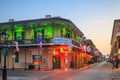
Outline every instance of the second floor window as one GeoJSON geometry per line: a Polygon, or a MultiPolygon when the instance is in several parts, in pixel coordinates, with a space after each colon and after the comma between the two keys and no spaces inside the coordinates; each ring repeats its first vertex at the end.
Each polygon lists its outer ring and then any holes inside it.
{"type": "Polygon", "coordinates": [[[38,38],[40,36],[41,36],[43,41],[44,39],[44,29],[40,30],[34,30],[34,39],[36,39],[38,43],[38,38]]]}
{"type": "Polygon", "coordinates": [[[24,39],[24,32],[15,32],[14,35],[15,41],[22,40],[24,39]]]}
{"type": "Polygon", "coordinates": [[[70,38],[71,37],[70,32],[67,32],[66,35],[67,38],[70,38]]]}
{"type": "Polygon", "coordinates": [[[52,38],[53,36],[53,27],[51,26],[46,26],[45,29],[45,37],[48,38],[52,38]]]}

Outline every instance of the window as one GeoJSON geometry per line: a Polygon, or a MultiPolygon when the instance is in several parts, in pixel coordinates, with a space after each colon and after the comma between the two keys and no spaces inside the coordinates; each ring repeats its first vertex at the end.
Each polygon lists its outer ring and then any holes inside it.
{"type": "Polygon", "coordinates": [[[16,63],[20,62],[19,61],[19,52],[15,52],[15,57],[16,55],[15,62],[16,63]]]}
{"type": "Polygon", "coordinates": [[[14,36],[15,41],[17,41],[21,39],[21,40],[24,39],[24,33],[25,29],[24,31],[23,26],[22,24],[15,24],[14,27],[15,31],[14,36]]]}
{"type": "Polygon", "coordinates": [[[117,31],[120,32],[120,29],[119,26],[117,31]]]}
{"type": "Polygon", "coordinates": [[[15,41],[18,41],[18,33],[17,32],[13,33],[15,34],[15,41]]]}
{"type": "Polygon", "coordinates": [[[62,36],[65,37],[66,37],[66,29],[64,27],[62,30],[62,36]]]}
{"type": "Polygon", "coordinates": [[[38,28],[34,30],[34,40],[35,38],[38,42],[38,36],[41,36],[42,38],[42,42],[44,38],[44,29],[40,28],[38,28]]]}
{"type": "Polygon", "coordinates": [[[15,34],[15,41],[22,40],[24,39],[24,32],[17,32],[13,33],[15,34]]]}
{"type": "Polygon", "coordinates": [[[70,38],[70,32],[67,32],[66,35],[67,38],[70,38]]]}
{"type": "Polygon", "coordinates": [[[45,29],[45,37],[48,38],[52,38],[53,36],[53,27],[51,26],[46,26],[45,29]]]}

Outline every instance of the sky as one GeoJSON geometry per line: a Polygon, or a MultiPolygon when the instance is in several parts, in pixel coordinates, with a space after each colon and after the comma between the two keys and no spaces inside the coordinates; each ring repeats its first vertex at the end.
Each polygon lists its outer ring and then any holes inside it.
{"type": "Polygon", "coordinates": [[[111,50],[111,46],[110,44],[112,33],[113,26],[114,20],[119,19],[120,19],[120,0],[0,0],[0,23],[9,21],[9,19],[14,19],[15,21],[24,20],[34,19],[45,18],[45,15],[50,15],[54,17],[57,16],[71,20],[84,34],[84,35],[87,39],[91,39],[96,46],[97,49],[104,54],[109,54],[111,50]]]}

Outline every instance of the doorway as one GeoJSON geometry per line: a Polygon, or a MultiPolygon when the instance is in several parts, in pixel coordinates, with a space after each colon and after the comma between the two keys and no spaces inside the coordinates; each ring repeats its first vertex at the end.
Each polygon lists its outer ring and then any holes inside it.
{"type": "Polygon", "coordinates": [[[53,56],[53,69],[60,69],[60,56],[53,56]]]}

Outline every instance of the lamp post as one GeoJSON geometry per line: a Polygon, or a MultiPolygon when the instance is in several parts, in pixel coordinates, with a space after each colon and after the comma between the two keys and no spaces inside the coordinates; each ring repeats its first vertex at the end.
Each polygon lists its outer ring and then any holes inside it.
{"type": "Polygon", "coordinates": [[[38,47],[38,51],[39,63],[38,69],[40,70],[40,61],[42,53],[42,34],[40,32],[38,35],[38,40],[39,44],[38,47]],[[41,52],[40,54],[39,52],[39,48],[41,52]]]}
{"type": "Polygon", "coordinates": [[[25,69],[23,70],[27,70],[27,69],[26,66],[27,68],[26,63],[26,46],[25,49],[25,69]]]}
{"type": "Polygon", "coordinates": [[[2,73],[4,73],[2,75],[3,79],[1,80],[7,80],[7,75],[6,62],[6,58],[8,51],[7,46],[7,42],[6,42],[9,36],[6,29],[3,30],[5,31],[1,33],[2,38],[5,40],[4,46],[5,44],[5,46],[2,50],[2,52],[4,56],[4,64],[2,73]]]}

